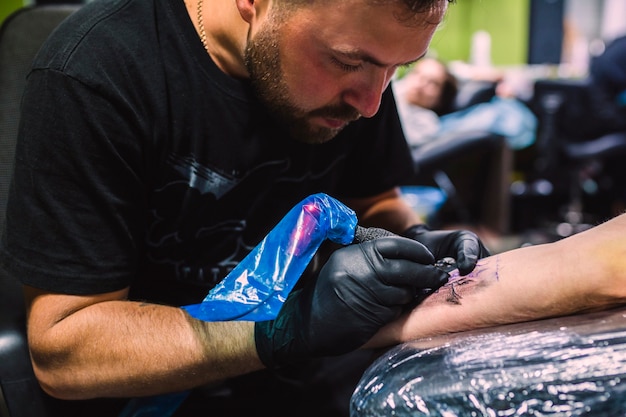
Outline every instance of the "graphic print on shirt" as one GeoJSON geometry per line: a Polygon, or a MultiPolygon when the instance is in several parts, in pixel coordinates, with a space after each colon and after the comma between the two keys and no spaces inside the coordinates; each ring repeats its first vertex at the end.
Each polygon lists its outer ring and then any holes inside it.
{"type": "Polygon", "coordinates": [[[191,156],[184,157],[177,155],[170,155],[169,162],[178,173],[185,178],[188,178],[188,185],[192,188],[197,189],[201,194],[212,193],[218,199],[231,189],[236,185],[236,181],[234,177],[229,177],[203,166],[191,156]]]}
{"type": "Polygon", "coordinates": [[[173,274],[179,280],[211,287],[224,278],[294,205],[307,195],[301,184],[323,177],[329,173],[342,158],[338,158],[318,172],[287,159],[279,159],[263,162],[242,176],[228,175],[200,163],[192,156],[175,155],[167,159],[172,175],[165,184],[154,192],[152,206],[152,219],[148,230],[147,243],[150,260],[164,268],[172,268],[168,274],[173,274]],[[281,198],[285,191],[294,189],[303,194],[298,196],[291,191],[286,192],[293,200],[281,198]]]}
{"type": "Polygon", "coordinates": [[[182,157],[176,154],[168,159],[168,164],[172,171],[165,184],[153,192],[152,217],[147,236],[148,254],[152,261],[168,269],[173,268],[168,274],[174,274],[177,280],[197,283],[211,287],[224,277],[254,246],[257,242],[245,243],[244,233],[251,203],[251,196],[257,195],[260,185],[256,178],[272,178],[285,169],[286,161],[270,161],[255,168],[254,172],[240,178],[222,173],[216,169],[201,165],[193,156],[182,157]]]}

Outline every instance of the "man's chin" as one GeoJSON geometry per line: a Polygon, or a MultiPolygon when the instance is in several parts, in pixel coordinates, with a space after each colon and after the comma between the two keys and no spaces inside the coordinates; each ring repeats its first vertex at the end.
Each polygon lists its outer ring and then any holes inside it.
{"type": "Polygon", "coordinates": [[[334,129],[328,128],[324,128],[316,127],[315,129],[311,128],[305,130],[301,129],[292,132],[292,135],[298,142],[310,144],[323,144],[333,139],[342,131],[345,126],[334,129]]]}

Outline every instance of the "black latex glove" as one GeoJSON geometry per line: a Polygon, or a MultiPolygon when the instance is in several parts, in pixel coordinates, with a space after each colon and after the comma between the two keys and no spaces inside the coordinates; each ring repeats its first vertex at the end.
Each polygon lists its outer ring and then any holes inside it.
{"type": "Polygon", "coordinates": [[[312,357],[339,355],[353,350],[363,345],[383,326],[397,317],[405,305],[409,304],[422,289],[437,289],[448,281],[448,274],[434,267],[435,258],[425,246],[410,239],[397,236],[382,238],[344,247],[335,251],[321,270],[316,280],[302,289],[290,294],[275,320],[255,323],[255,338],[258,354],[264,364],[270,369],[312,357]]]}
{"type": "Polygon", "coordinates": [[[431,252],[437,260],[447,257],[455,258],[460,275],[468,275],[475,267],[478,260],[491,255],[475,233],[465,230],[446,231],[442,230],[437,231],[433,231],[424,225],[416,225],[406,230],[402,235],[417,241],[426,246],[431,252]]]}

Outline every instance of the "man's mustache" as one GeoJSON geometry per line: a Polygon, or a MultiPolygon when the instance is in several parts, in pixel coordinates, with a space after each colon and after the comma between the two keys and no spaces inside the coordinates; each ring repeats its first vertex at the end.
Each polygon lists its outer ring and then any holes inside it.
{"type": "Polygon", "coordinates": [[[340,120],[344,120],[349,122],[354,121],[360,118],[361,114],[357,110],[351,106],[347,105],[341,105],[337,106],[329,106],[314,110],[310,112],[310,116],[317,117],[327,118],[340,120]]]}

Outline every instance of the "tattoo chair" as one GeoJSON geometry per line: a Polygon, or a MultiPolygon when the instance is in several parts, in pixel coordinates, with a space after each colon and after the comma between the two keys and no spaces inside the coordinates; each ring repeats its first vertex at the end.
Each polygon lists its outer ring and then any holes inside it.
{"type": "Polygon", "coordinates": [[[531,170],[529,181],[544,184],[546,197],[557,201],[555,213],[546,213],[538,227],[547,228],[548,240],[559,239],[583,230],[618,213],[619,209],[611,209],[611,205],[624,198],[623,191],[626,184],[620,171],[626,151],[626,122],[622,126],[613,122],[616,118],[610,115],[611,111],[596,93],[594,86],[589,79],[575,80],[536,80],[531,107],[538,117],[539,123],[534,166],[531,170]]]}
{"type": "MultiPolygon", "coordinates": [[[[473,132],[443,135],[432,141],[411,149],[417,173],[415,182],[421,184],[433,184],[447,193],[447,201],[435,220],[440,223],[456,223],[484,226],[497,233],[507,233],[509,228],[509,217],[510,205],[509,190],[513,160],[513,152],[507,144],[505,137],[480,130],[473,132]]],[[[495,94],[495,83],[484,81],[468,81],[461,86],[450,111],[457,111],[479,103],[488,102],[495,94]]]]}
{"type": "MultiPolygon", "coordinates": [[[[15,143],[20,116],[19,105],[29,66],[34,56],[47,36],[62,20],[80,6],[59,6],[26,7],[18,10],[8,17],[0,28],[0,209],[0,232],[3,230],[8,190],[12,172],[15,143]]],[[[46,397],[34,376],[30,360],[26,338],[25,325],[25,312],[21,287],[16,278],[8,275],[4,270],[0,269],[0,417],[50,417],[46,404],[46,397]]]]}
{"type": "Polygon", "coordinates": [[[626,408],[626,357],[624,307],[611,310],[485,328],[425,338],[403,343],[383,352],[364,373],[351,398],[351,417],[367,417],[390,416],[398,417],[431,416],[586,416],[605,417],[623,415],[626,408]]]}
{"type": "Polygon", "coordinates": [[[443,136],[434,141],[413,149],[412,153],[417,172],[417,183],[431,182],[446,192],[449,204],[443,207],[439,221],[447,223],[459,222],[464,224],[485,226],[494,232],[507,233],[509,226],[509,189],[510,177],[513,161],[513,152],[506,143],[506,138],[487,132],[475,131],[477,132],[443,136]]]}

